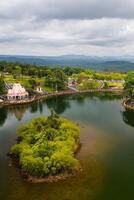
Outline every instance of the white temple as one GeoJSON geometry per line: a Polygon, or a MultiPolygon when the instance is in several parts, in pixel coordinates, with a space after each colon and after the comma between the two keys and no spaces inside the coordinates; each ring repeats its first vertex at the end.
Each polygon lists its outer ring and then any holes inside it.
{"type": "Polygon", "coordinates": [[[7,99],[10,100],[22,100],[28,97],[29,94],[28,93],[25,89],[25,88],[20,85],[22,84],[16,83],[14,84],[13,85],[12,89],[8,89],[7,95],[7,99]]]}

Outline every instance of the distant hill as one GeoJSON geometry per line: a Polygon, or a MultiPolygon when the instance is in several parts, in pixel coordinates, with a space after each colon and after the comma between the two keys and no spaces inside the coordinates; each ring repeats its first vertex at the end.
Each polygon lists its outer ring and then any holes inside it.
{"type": "Polygon", "coordinates": [[[74,55],[54,56],[24,56],[12,55],[14,56],[6,55],[0,55],[0,61],[7,61],[14,62],[29,63],[38,65],[53,66],[78,66],[87,68],[91,68],[95,70],[99,70],[116,71],[125,71],[134,70],[134,58],[132,57],[102,57],[92,56],[78,55],[74,55]]]}

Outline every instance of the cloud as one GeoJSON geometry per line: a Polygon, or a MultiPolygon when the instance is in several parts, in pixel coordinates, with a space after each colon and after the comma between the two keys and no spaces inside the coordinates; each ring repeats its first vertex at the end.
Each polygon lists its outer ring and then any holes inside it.
{"type": "Polygon", "coordinates": [[[110,0],[112,1],[104,0],[37,0],[11,0],[0,0],[0,54],[34,54],[40,55],[76,53],[81,54],[97,54],[102,55],[109,54],[134,54],[134,42],[133,38],[134,32],[134,1],[130,0],[110,0]]]}
{"type": "Polygon", "coordinates": [[[111,1],[105,0],[52,0],[28,0],[30,1],[24,0],[12,0],[12,2],[9,0],[1,0],[0,5],[0,14],[1,18],[5,19],[8,18],[15,18],[13,17],[23,18],[31,16],[41,20],[52,19],[87,19],[106,18],[134,18],[134,1],[132,0],[109,0],[111,1]]]}

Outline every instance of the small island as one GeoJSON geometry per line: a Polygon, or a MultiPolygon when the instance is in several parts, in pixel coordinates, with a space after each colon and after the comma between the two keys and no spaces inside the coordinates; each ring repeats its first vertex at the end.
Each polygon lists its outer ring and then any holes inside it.
{"type": "Polygon", "coordinates": [[[11,152],[10,154],[12,158],[18,165],[21,170],[22,175],[29,181],[34,183],[45,182],[51,182],[66,178],[74,174],[79,171],[80,167],[79,161],[75,157],[75,153],[77,152],[79,145],[79,141],[80,131],[78,125],[71,121],[67,119],[60,117],[53,111],[51,111],[51,115],[48,117],[40,117],[36,118],[24,125],[21,125],[18,129],[18,134],[19,136],[16,144],[11,148],[11,152]]]}

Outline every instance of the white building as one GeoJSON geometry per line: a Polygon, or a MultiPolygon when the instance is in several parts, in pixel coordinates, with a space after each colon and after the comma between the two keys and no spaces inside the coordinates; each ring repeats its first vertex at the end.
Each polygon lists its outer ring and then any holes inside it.
{"type": "Polygon", "coordinates": [[[43,89],[39,86],[36,88],[36,92],[39,93],[43,93],[43,89]]]}
{"type": "Polygon", "coordinates": [[[7,95],[7,99],[10,100],[22,100],[28,97],[29,94],[28,93],[25,89],[25,88],[20,85],[22,84],[16,83],[14,84],[13,85],[12,89],[8,89],[7,95]]]}

